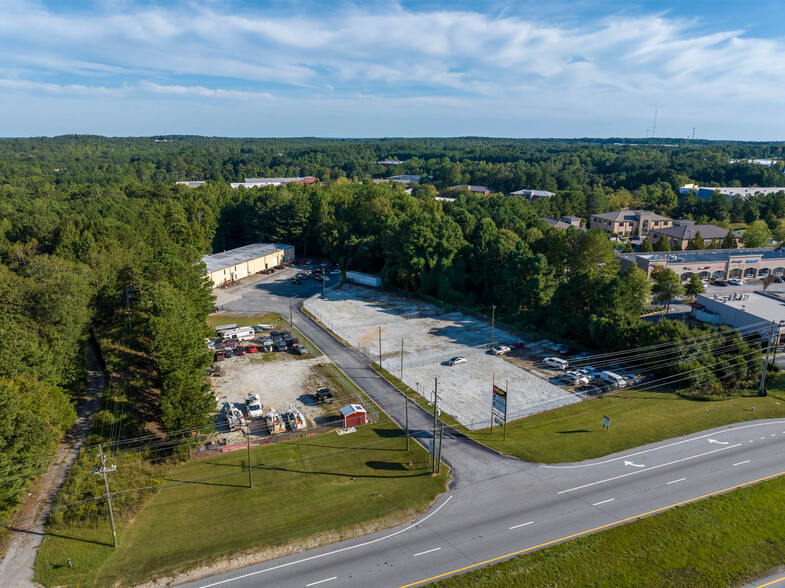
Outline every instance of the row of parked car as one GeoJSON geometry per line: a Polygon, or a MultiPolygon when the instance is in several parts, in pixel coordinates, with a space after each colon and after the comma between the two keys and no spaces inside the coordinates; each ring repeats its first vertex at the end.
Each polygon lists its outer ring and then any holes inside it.
{"type": "MultiPolygon", "coordinates": [[[[261,325],[247,328],[252,330],[253,334],[252,338],[256,338],[259,343],[250,343],[244,344],[240,338],[234,337],[207,339],[208,347],[215,352],[214,361],[221,361],[236,356],[243,356],[250,353],[280,351],[289,350],[298,355],[304,355],[309,352],[299,339],[293,337],[288,331],[270,331],[269,336],[263,333],[269,328],[274,328],[274,325],[261,325]]],[[[240,334],[245,339],[246,335],[240,334]]]]}

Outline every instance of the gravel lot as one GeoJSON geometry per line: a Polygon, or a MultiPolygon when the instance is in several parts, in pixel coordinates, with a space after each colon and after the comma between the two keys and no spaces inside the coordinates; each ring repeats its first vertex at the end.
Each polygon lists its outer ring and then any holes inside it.
{"type": "MultiPolygon", "coordinates": [[[[325,358],[298,359],[284,352],[277,352],[272,359],[263,360],[263,354],[251,354],[241,357],[234,357],[219,363],[224,373],[224,376],[210,378],[217,403],[217,411],[226,402],[230,402],[239,408],[247,418],[245,400],[249,393],[258,393],[265,412],[273,407],[282,415],[292,404],[303,412],[310,426],[317,422],[323,422],[325,416],[334,414],[337,409],[332,405],[321,405],[316,403],[312,395],[317,387],[330,384],[317,367],[325,362],[325,358]]],[[[252,435],[267,435],[267,430],[263,418],[252,422],[252,435]]],[[[228,433],[225,419],[219,414],[216,420],[218,431],[224,434],[228,433]]],[[[228,435],[230,439],[243,437],[239,431],[228,435]]]]}
{"type": "MultiPolygon", "coordinates": [[[[330,293],[327,300],[312,299],[305,306],[330,329],[353,346],[360,348],[376,362],[378,358],[379,326],[382,334],[382,365],[396,376],[400,375],[400,352],[402,338],[404,345],[403,381],[428,399],[433,396],[434,378],[438,378],[438,391],[442,409],[468,427],[476,429],[490,425],[490,410],[492,378],[503,388],[509,383],[508,416],[516,418],[579,401],[577,396],[523,369],[520,361],[489,355],[486,351],[491,335],[490,325],[460,313],[443,313],[437,308],[424,302],[396,297],[390,294],[356,286],[345,286],[330,293]],[[450,367],[443,364],[454,355],[467,358],[467,364],[450,367]]],[[[497,328],[493,337],[496,342],[514,341],[515,337],[497,328]]]]}

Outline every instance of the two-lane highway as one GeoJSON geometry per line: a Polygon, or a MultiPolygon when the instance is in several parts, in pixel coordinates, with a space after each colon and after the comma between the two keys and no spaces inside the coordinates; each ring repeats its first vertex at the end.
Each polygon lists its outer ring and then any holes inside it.
{"type": "MultiPolygon", "coordinates": [[[[651,445],[583,463],[540,466],[503,457],[452,431],[445,439],[443,453],[458,481],[414,524],[263,563],[189,584],[202,587],[219,586],[414,586],[608,528],[742,486],[785,474],[785,419],[735,425],[651,445]]],[[[352,379],[399,424],[403,422],[404,405],[402,395],[367,365],[367,359],[342,344],[298,311],[297,327],[329,356],[352,379]]],[[[414,434],[425,438],[432,430],[432,416],[410,404],[410,421],[414,434]]],[[[229,309],[240,311],[259,310],[259,290],[233,300],[229,309]]],[[[289,302],[261,288],[267,309],[287,313],[289,302]]]]}

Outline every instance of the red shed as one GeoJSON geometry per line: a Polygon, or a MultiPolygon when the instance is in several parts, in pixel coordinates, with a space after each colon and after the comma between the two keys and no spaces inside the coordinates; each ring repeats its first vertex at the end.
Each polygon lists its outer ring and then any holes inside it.
{"type": "Polygon", "coordinates": [[[340,410],[343,420],[344,428],[366,424],[366,411],[360,404],[351,404],[343,407],[340,410]]]}

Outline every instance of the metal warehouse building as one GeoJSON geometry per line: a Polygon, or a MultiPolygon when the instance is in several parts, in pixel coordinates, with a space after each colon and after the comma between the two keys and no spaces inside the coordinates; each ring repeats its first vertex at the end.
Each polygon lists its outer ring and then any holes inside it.
{"type": "Polygon", "coordinates": [[[746,334],[758,333],[765,342],[773,334],[775,344],[782,342],[785,329],[785,299],[772,294],[758,291],[748,294],[735,293],[731,295],[705,294],[699,295],[693,307],[692,315],[698,320],[712,324],[721,324],[740,329],[746,334]]]}
{"type": "Polygon", "coordinates": [[[239,280],[248,276],[273,267],[294,258],[294,247],[289,245],[265,243],[257,243],[219,253],[204,256],[203,260],[207,267],[206,274],[210,279],[215,287],[234,280],[239,280]]]}

